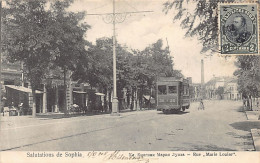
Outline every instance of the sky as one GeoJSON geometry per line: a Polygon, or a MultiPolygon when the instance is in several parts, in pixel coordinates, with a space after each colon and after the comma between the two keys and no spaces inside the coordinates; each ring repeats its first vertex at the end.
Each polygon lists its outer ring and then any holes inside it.
{"type": "MultiPolygon", "coordinates": [[[[174,69],[181,70],[185,77],[192,77],[193,83],[200,83],[201,79],[201,59],[204,59],[205,78],[205,82],[209,81],[214,76],[232,76],[235,69],[234,62],[235,58],[233,57],[226,59],[215,54],[211,57],[205,57],[205,54],[201,54],[202,44],[195,38],[184,38],[185,30],[181,28],[179,22],[173,22],[173,13],[168,14],[166,15],[163,11],[163,3],[167,0],[115,0],[115,12],[125,12],[154,11],[147,13],[128,14],[122,23],[116,23],[116,36],[118,43],[123,45],[130,49],[135,49],[142,50],[146,47],[154,43],[159,39],[163,39],[164,46],[167,46],[167,40],[171,53],[169,54],[173,57],[174,65],[174,69]]],[[[87,15],[84,21],[92,27],[86,32],[86,39],[94,44],[95,44],[96,39],[103,37],[112,37],[113,33],[113,27],[111,23],[107,22],[108,18],[100,16],[87,15]]],[[[69,10],[74,11],[85,11],[89,14],[94,14],[109,13],[113,12],[113,0],[75,0],[75,1],[69,10]]],[[[189,3],[189,7],[192,9],[193,5],[189,3]]]]}

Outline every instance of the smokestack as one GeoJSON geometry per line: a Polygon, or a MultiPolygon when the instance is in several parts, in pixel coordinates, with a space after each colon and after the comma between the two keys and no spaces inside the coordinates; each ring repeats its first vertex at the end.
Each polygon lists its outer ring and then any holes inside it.
{"type": "Polygon", "coordinates": [[[204,62],[202,58],[201,61],[201,98],[204,99],[205,95],[204,79],[204,62]]]}

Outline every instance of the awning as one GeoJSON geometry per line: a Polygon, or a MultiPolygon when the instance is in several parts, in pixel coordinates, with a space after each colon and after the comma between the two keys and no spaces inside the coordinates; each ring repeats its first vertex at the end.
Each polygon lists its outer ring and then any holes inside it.
{"type": "Polygon", "coordinates": [[[101,96],[105,96],[105,94],[101,93],[95,93],[96,95],[101,96]]]}
{"type": "MultiPolygon", "coordinates": [[[[5,87],[6,87],[17,90],[22,92],[31,93],[32,93],[32,89],[20,86],[10,85],[5,85],[5,87]]],[[[36,90],[36,93],[39,94],[44,93],[42,91],[36,90]]]]}
{"type": "Polygon", "coordinates": [[[75,93],[84,94],[88,92],[80,91],[72,91],[75,93]]]}

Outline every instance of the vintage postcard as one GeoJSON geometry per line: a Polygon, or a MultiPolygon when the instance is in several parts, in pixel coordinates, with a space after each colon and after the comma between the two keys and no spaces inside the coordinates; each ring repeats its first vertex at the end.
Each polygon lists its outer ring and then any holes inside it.
{"type": "Polygon", "coordinates": [[[180,0],[29,0],[0,0],[0,62],[0,163],[60,163],[78,163],[82,162],[107,163],[127,162],[132,163],[168,162],[181,163],[201,163],[205,162],[236,163],[260,163],[260,107],[259,103],[260,85],[259,42],[259,2],[244,3],[240,0],[216,0],[202,1],[180,0]]]}
{"type": "Polygon", "coordinates": [[[220,43],[220,48],[221,54],[239,54],[243,55],[248,54],[259,54],[259,21],[258,17],[259,12],[257,3],[220,3],[219,8],[219,29],[220,37],[219,35],[220,43]]]}

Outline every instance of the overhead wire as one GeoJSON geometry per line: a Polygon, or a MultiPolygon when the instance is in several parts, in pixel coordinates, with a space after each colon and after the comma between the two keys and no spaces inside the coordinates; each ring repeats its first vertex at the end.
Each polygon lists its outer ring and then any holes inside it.
{"type": "Polygon", "coordinates": [[[135,10],[138,11],[138,10],[129,3],[126,1],[122,1],[124,2],[129,6],[135,10]]]}
{"type": "Polygon", "coordinates": [[[107,4],[109,3],[105,4],[101,6],[94,8],[93,8],[87,11],[92,11],[97,9],[102,8],[110,4],[107,4]]]}

